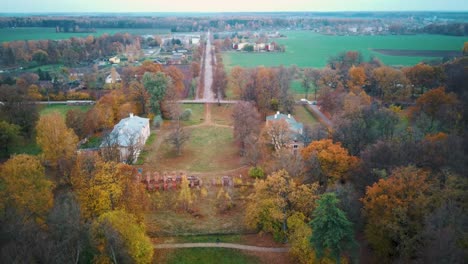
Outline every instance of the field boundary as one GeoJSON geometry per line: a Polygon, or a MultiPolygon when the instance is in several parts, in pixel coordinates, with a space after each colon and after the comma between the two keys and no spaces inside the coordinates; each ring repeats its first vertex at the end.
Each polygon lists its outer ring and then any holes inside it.
{"type": "Polygon", "coordinates": [[[169,249],[192,248],[227,248],[243,250],[261,252],[288,252],[290,248],[286,247],[281,247],[277,248],[269,247],[263,247],[246,245],[230,243],[176,243],[170,244],[158,244],[154,245],[154,249],[169,249]]]}

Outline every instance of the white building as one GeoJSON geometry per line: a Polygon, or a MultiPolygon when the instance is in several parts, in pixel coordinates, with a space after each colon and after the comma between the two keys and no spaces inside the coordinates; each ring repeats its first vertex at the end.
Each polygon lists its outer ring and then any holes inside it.
{"type": "Polygon", "coordinates": [[[102,145],[101,143],[101,148],[118,148],[120,155],[120,162],[135,162],[144,146],[150,134],[150,128],[149,119],[136,116],[130,113],[130,116],[121,120],[117,125],[115,125],[112,131],[106,139],[104,139],[102,145]]]}

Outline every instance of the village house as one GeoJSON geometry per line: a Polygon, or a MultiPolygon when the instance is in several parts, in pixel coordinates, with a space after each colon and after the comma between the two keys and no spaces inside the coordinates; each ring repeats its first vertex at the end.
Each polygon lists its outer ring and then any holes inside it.
{"type": "Polygon", "coordinates": [[[289,128],[289,136],[288,134],[289,139],[288,148],[292,149],[294,151],[298,150],[301,144],[300,143],[300,139],[302,135],[303,131],[303,124],[299,122],[296,121],[294,117],[290,114],[282,114],[278,111],[276,114],[272,115],[266,117],[266,123],[268,124],[272,122],[278,122],[281,120],[283,120],[288,124],[289,128]]]}
{"type": "Polygon", "coordinates": [[[110,64],[111,63],[114,64],[119,64],[120,62],[120,58],[116,56],[112,57],[109,59],[110,64]]]}
{"type": "Polygon", "coordinates": [[[112,73],[107,76],[105,80],[105,83],[108,84],[112,84],[121,82],[121,79],[120,74],[116,71],[115,70],[115,75],[113,78],[112,73]]]}
{"type": "Polygon", "coordinates": [[[136,161],[150,134],[150,128],[149,119],[136,116],[131,113],[128,117],[121,120],[113,129],[109,136],[104,139],[101,145],[101,149],[106,148],[118,148],[121,162],[131,163],[136,161]]]}

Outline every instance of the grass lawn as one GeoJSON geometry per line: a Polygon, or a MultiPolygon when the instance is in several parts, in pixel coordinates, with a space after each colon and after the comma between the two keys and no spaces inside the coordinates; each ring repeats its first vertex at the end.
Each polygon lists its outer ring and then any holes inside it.
{"type": "Polygon", "coordinates": [[[311,127],[312,127],[318,123],[318,122],[312,114],[302,105],[296,105],[294,110],[295,110],[294,116],[297,121],[303,123],[304,125],[308,125],[311,127]]]}
{"type": "Polygon", "coordinates": [[[169,29],[138,29],[116,28],[98,28],[95,33],[56,33],[55,28],[39,27],[27,27],[25,28],[0,28],[0,42],[12,41],[19,40],[40,40],[49,39],[54,40],[67,39],[73,37],[82,37],[84,38],[90,35],[96,36],[100,36],[106,33],[112,35],[116,33],[123,33],[127,32],[131,34],[137,35],[154,34],[165,34],[170,33],[169,29]]]}
{"type": "Polygon", "coordinates": [[[20,142],[19,144],[12,148],[11,153],[14,154],[20,154],[37,155],[41,153],[41,149],[37,144],[34,138],[30,140],[25,140],[20,142]]]}
{"type": "Polygon", "coordinates": [[[102,137],[98,136],[91,136],[86,143],[80,146],[81,149],[93,148],[97,148],[101,145],[102,139],[102,137]]]}
{"type": "Polygon", "coordinates": [[[212,122],[216,124],[223,125],[229,125],[229,126],[233,125],[232,114],[232,113],[234,106],[233,104],[223,104],[219,106],[217,104],[213,104],[211,107],[211,114],[212,122]]]}
{"type": "MultiPolygon", "coordinates": [[[[191,172],[205,172],[234,169],[240,166],[240,160],[237,148],[233,140],[233,134],[232,129],[221,127],[204,127],[190,128],[191,135],[190,139],[183,148],[181,156],[177,156],[172,146],[168,142],[163,140],[159,148],[155,149],[149,148],[151,150],[145,162],[145,167],[156,169],[159,171],[166,171],[183,170],[191,172]]],[[[167,127],[165,133],[169,132],[167,127]]]]}
{"type": "Polygon", "coordinates": [[[183,121],[183,124],[189,126],[193,125],[197,125],[203,123],[204,119],[204,104],[182,104],[182,108],[183,110],[187,109],[191,109],[192,110],[192,114],[190,120],[186,121],[183,121]]]}
{"type": "Polygon", "coordinates": [[[391,56],[380,54],[371,49],[397,49],[420,50],[453,50],[460,51],[467,37],[461,37],[437,35],[425,35],[399,36],[390,35],[388,36],[329,36],[311,32],[312,31],[287,31],[282,33],[288,38],[278,39],[273,39],[273,41],[286,46],[286,52],[282,53],[250,53],[230,51],[223,54],[223,61],[227,68],[230,68],[237,65],[244,67],[254,67],[262,65],[269,67],[282,65],[289,66],[294,64],[300,67],[324,67],[329,57],[338,55],[340,52],[352,50],[356,50],[361,52],[366,60],[373,56],[377,57],[388,65],[413,65],[425,60],[432,60],[433,58],[424,57],[396,56],[391,56]]]}
{"type": "Polygon", "coordinates": [[[222,248],[185,248],[187,249],[165,250],[157,250],[155,253],[155,258],[154,263],[181,264],[238,264],[261,263],[260,259],[256,256],[248,255],[239,250],[222,248]]]}
{"type": "Polygon", "coordinates": [[[90,105],[75,106],[71,106],[64,104],[55,104],[51,105],[41,105],[39,111],[40,115],[45,115],[49,114],[53,112],[57,112],[64,117],[65,117],[67,112],[74,109],[79,110],[85,112],[92,108],[94,106],[90,105]]]}
{"type": "Polygon", "coordinates": [[[148,155],[148,148],[147,150],[146,146],[151,146],[154,142],[156,139],[156,133],[152,132],[148,138],[145,144],[145,147],[141,152],[139,156],[137,161],[136,161],[135,165],[141,165],[145,162],[144,161],[148,155]]]}

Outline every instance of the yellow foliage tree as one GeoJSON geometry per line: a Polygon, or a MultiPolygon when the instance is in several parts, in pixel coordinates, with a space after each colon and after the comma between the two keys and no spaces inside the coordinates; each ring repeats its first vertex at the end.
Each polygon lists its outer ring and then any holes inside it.
{"type": "Polygon", "coordinates": [[[294,181],[284,169],[268,176],[265,180],[256,180],[254,193],[249,197],[250,201],[246,210],[246,222],[249,227],[258,229],[258,230],[272,233],[277,240],[285,239],[287,233],[287,218],[295,212],[299,212],[309,216],[315,207],[315,202],[318,197],[317,192],[318,184],[299,184],[294,181]]]}
{"type": "Polygon", "coordinates": [[[143,216],[143,212],[146,207],[148,199],[142,185],[135,182],[135,173],[133,168],[129,165],[113,162],[103,162],[97,155],[93,156],[79,155],[75,167],[72,173],[72,184],[80,204],[83,217],[87,219],[93,218],[111,210],[124,209],[132,213],[137,216],[138,220],[142,220],[143,216]]]}
{"type": "Polygon", "coordinates": [[[39,117],[40,118],[36,128],[37,134],[36,140],[38,145],[41,147],[44,160],[48,162],[52,166],[57,166],[59,160],[71,160],[73,156],[75,156],[78,139],[73,130],[66,126],[64,118],[57,113],[53,113],[39,117]]]}
{"type": "Polygon", "coordinates": [[[53,195],[52,193],[53,183],[46,178],[44,168],[36,157],[22,154],[14,156],[4,163],[0,168],[0,211],[5,212],[9,207],[13,207],[18,211],[28,215],[31,214],[37,217],[44,217],[53,204],[53,195]]]}
{"type": "Polygon", "coordinates": [[[91,239],[94,246],[98,253],[93,262],[98,263],[151,263],[154,252],[152,244],[150,240],[146,235],[144,225],[138,224],[134,216],[122,210],[106,212],[98,218],[91,226],[91,239]]]}
{"type": "Polygon", "coordinates": [[[178,197],[178,201],[183,208],[184,210],[188,210],[193,203],[195,197],[190,188],[190,183],[185,174],[182,178],[181,185],[178,197]]]}

